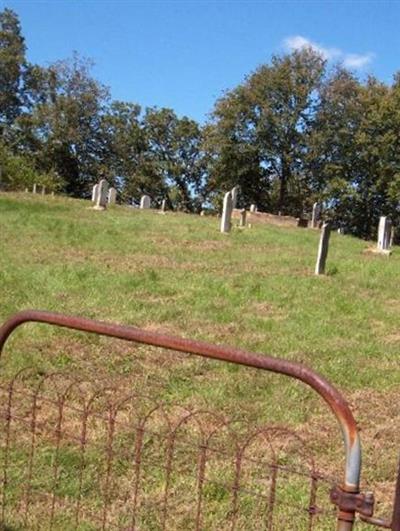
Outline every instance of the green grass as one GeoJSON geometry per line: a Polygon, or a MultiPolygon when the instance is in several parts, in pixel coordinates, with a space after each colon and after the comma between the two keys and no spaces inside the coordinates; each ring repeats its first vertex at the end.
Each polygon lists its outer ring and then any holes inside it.
{"type": "MultiPolygon", "coordinates": [[[[368,243],[349,236],[331,235],[326,276],[317,277],[313,275],[319,235],[317,231],[261,225],[244,230],[236,228],[228,235],[219,234],[217,218],[171,213],[163,214],[115,206],[104,212],[91,211],[89,202],[59,198],[45,198],[22,194],[0,194],[0,319],[4,320],[14,312],[28,308],[44,309],[133,325],[242,348],[305,363],[323,375],[342,390],[351,403],[363,429],[366,468],[365,474],[375,485],[394,480],[397,449],[392,440],[393,423],[400,425],[399,414],[393,404],[400,390],[399,369],[400,333],[398,329],[400,310],[399,281],[400,253],[396,247],[390,258],[365,253],[368,243]],[[380,421],[376,420],[376,406],[380,412],[380,421]]],[[[172,354],[141,346],[132,346],[102,338],[34,324],[22,327],[9,342],[3,357],[3,378],[28,365],[45,370],[61,370],[114,380],[123,378],[137,388],[150,389],[156,398],[198,407],[212,408],[254,423],[277,423],[297,428],[308,436],[314,452],[328,470],[333,470],[342,451],[335,421],[316,395],[301,384],[283,378],[233,366],[172,354]]]]}

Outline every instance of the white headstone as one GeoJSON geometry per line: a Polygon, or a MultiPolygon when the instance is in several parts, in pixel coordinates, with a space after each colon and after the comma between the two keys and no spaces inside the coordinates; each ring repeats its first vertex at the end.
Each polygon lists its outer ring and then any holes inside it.
{"type": "Polygon", "coordinates": [[[41,194],[44,195],[45,195],[46,191],[46,190],[45,186],[42,186],[41,194]]]}
{"type": "Polygon", "coordinates": [[[140,209],[149,209],[151,204],[151,200],[149,196],[147,195],[143,195],[141,198],[140,205],[140,209]]]}
{"type": "Polygon", "coordinates": [[[388,251],[390,248],[391,235],[392,225],[391,220],[385,216],[380,217],[378,232],[378,238],[377,247],[378,251],[388,251]]]}
{"type": "Polygon", "coordinates": [[[92,202],[96,203],[97,202],[97,198],[99,190],[99,184],[95,184],[92,189],[92,202]]]}
{"type": "Polygon", "coordinates": [[[224,197],[223,206],[223,210],[221,220],[220,231],[223,233],[229,233],[231,229],[231,217],[233,208],[231,192],[227,192],[224,197]]]}
{"type": "Polygon", "coordinates": [[[311,225],[312,228],[318,228],[319,223],[322,211],[322,208],[320,203],[317,202],[313,204],[312,214],[311,225]]]}
{"type": "Polygon", "coordinates": [[[108,204],[115,204],[116,202],[116,198],[117,192],[115,188],[111,187],[108,192],[108,196],[107,201],[108,199],[108,204]]]}
{"type": "Polygon", "coordinates": [[[164,213],[165,213],[166,209],[166,200],[164,199],[161,204],[161,212],[164,213]]]}
{"type": "Polygon", "coordinates": [[[32,193],[35,193],[33,194],[37,193],[37,187],[36,183],[34,184],[33,185],[32,193]]]}
{"type": "Polygon", "coordinates": [[[105,209],[107,204],[108,190],[108,184],[106,180],[102,179],[99,183],[99,187],[97,195],[96,204],[94,208],[98,210],[103,210],[105,209]]]}
{"type": "Polygon", "coordinates": [[[25,188],[25,193],[28,193],[29,189],[28,191],[28,188],[25,188]]]}
{"type": "Polygon", "coordinates": [[[255,204],[251,204],[253,205],[250,205],[250,212],[257,212],[257,206],[255,204]]]}
{"type": "Polygon", "coordinates": [[[236,208],[239,191],[239,186],[235,186],[231,191],[233,209],[235,209],[236,208]]]}
{"type": "Polygon", "coordinates": [[[318,251],[317,260],[315,270],[315,274],[318,275],[324,274],[327,255],[328,254],[329,242],[331,228],[329,223],[324,223],[322,227],[319,244],[318,251]]]}

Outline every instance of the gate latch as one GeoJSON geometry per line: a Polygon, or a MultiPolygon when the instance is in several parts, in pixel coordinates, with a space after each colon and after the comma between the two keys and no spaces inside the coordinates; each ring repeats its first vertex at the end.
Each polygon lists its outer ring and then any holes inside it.
{"type": "Polygon", "coordinates": [[[355,493],[347,492],[338,486],[334,486],[330,492],[330,498],[331,502],[344,512],[356,512],[364,516],[369,517],[373,515],[374,505],[374,496],[372,492],[360,493],[355,493]]]}

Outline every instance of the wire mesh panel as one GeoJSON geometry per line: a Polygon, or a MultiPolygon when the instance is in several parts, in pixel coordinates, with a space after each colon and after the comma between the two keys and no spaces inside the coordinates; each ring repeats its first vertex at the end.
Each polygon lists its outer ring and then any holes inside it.
{"type": "Polygon", "coordinates": [[[295,433],[284,428],[267,426],[249,426],[230,420],[215,412],[183,409],[180,405],[156,403],[146,396],[124,393],[117,388],[99,386],[95,383],[76,380],[62,374],[41,375],[25,369],[0,388],[1,416],[1,523],[7,529],[91,529],[155,530],[174,529],[239,530],[244,529],[289,530],[334,529],[336,520],[335,510],[329,501],[330,482],[319,473],[304,441],[295,433]]]}
{"type": "Polygon", "coordinates": [[[12,332],[24,323],[34,322],[96,334],[139,344],[185,353],[279,374],[301,382],[313,390],[328,405],[340,428],[342,435],[343,477],[339,485],[319,472],[304,440],[292,431],[282,427],[249,425],[200,408],[190,409],[146,397],[131,389],[148,389],[148,385],[127,387],[103,385],[60,374],[37,374],[30,370],[21,371],[9,382],[0,386],[2,432],[0,438],[2,473],[0,491],[2,527],[6,529],[231,529],[331,529],[337,526],[338,531],[351,531],[357,514],[370,523],[400,531],[400,488],[393,512],[393,525],[373,518],[374,500],[372,493],[360,493],[361,451],[359,430],[349,405],[342,394],[326,379],[301,363],[128,326],[50,312],[27,310],[13,315],[0,328],[0,353],[12,332]],[[337,515],[330,504],[337,506],[337,515]]]}

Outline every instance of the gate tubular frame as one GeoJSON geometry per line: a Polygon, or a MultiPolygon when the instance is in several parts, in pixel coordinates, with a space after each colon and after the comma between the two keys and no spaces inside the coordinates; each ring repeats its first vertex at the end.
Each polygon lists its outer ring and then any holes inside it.
{"type": "MultiPolygon", "coordinates": [[[[121,339],[125,340],[193,354],[213,359],[265,370],[284,375],[301,381],[309,386],[321,396],[329,406],[336,417],[342,432],[345,451],[345,470],[343,486],[332,489],[331,500],[338,508],[337,531],[352,531],[356,511],[364,516],[365,522],[373,514],[373,498],[370,493],[364,495],[359,492],[361,465],[361,446],[357,425],[349,406],[341,393],[324,378],[302,364],[264,355],[251,353],[241,349],[214,345],[204,342],[147,331],[136,327],[126,326],[52,312],[35,310],[24,310],[10,317],[0,328],[0,355],[8,338],[17,327],[28,322],[37,322],[121,339]]],[[[400,531],[400,474],[396,489],[396,497],[391,528],[395,531],[400,531]]]]}

